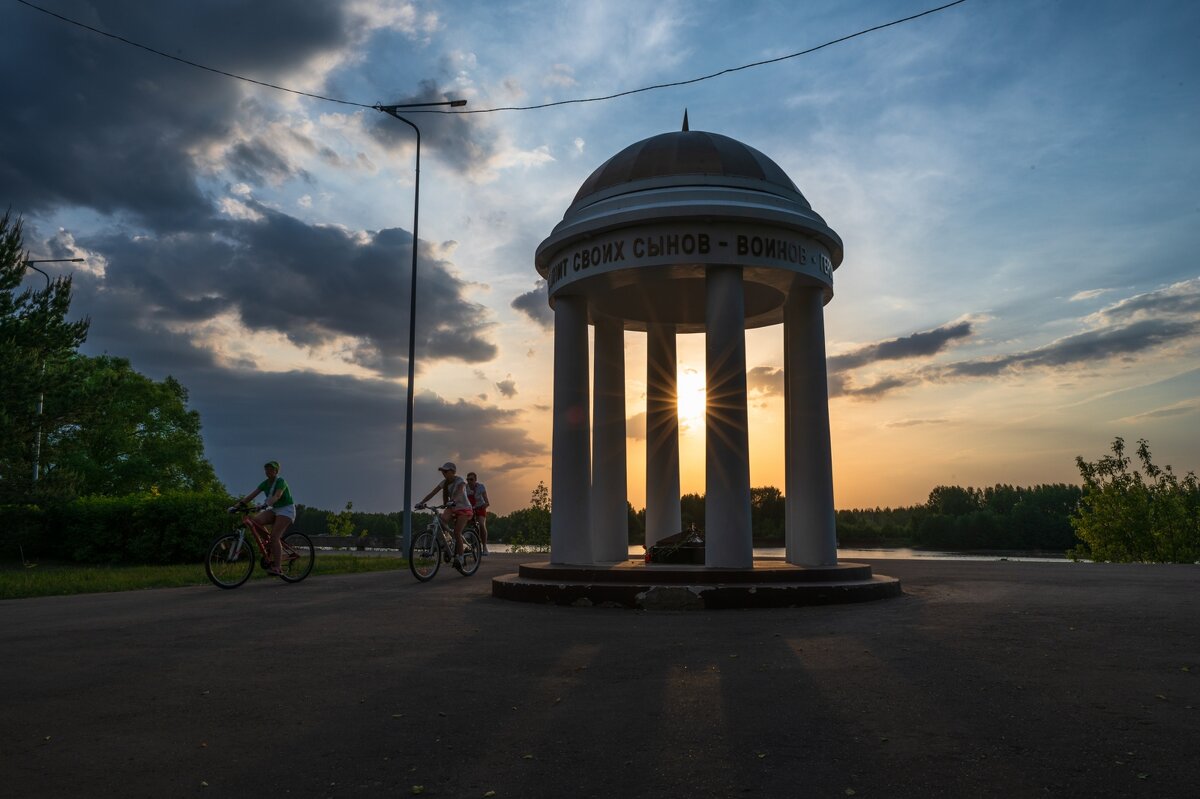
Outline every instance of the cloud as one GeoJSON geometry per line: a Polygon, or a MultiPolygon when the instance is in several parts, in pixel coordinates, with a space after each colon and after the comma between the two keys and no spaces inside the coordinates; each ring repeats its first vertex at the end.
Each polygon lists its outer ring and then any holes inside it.
{"type": "MultiPolygon", "coordinates": [[[[437,152],[440,163],[466,175],[476,174],[486,170],[496,151],[496,137],[489,133],[486,124],[471,115],[448,113],[417,113],[410,115],[421,131],[422,148],[437,152]]],[[[373,112],[364,119],[366,132],[379,144],[390,150],[413,146],[414,136],[412,128],[384,113],[373,112]]],[[[461,98],[461,93],[442,87],[436,79],[421,80],[416,92],[398,91],[388,103],[402,104],[436,102],[461,98]]],[[[400,115],[405,117],[405,111],[399,110],[400,115]]]]}
{"type": "Polygon", "coordinates": [[[546,284],[545,280],[538,280],[535,288],[514,298],[510,304],[512,308],[524,314],[544,329],[549,330],[553,328],[554,315],[548,303],[546,292],[546,284]]]}
{"type": "Polygon", "coordinates": [[[972,322],[963,321],[954,324],[942,326],[930,331],[918,332],[904,337],[886,340],[861,347],[848,353],[830,357],[828,361],[828,370],[839,372],[857,368],[879,361],[896,360],[921,357],[927,357],[937,354],[958,340],[968,338],[973,334],[972,322]]]}
{"type": "Polygon", "coordinates": [[[1112,291],[1112,289],[1093,289],[1091,290],[1085,290],[1077,292],[1070,297],[1068,301],[1075,302],[1090,300],[1112,291]]]}
{"type": "MultiPolygon", "coordinates": [[[[269,457],[279,459],[299,502],[327,508],[341,507],[348,498],[364,510],[393,511],[402,505],[405,391],[394,382],[301,372],[268,373],[210,368],[191,368],[187,382],[191,404],[204,419],[206,451],[222,479],[234,491],[248,490],[259,477],[253,468],[269,457]],[[264,421],[264,397],[269,404],[269,421],[264,421]],[[375,506],[360,501],[372,497],[375,506]]],[[[546,462],[546,447],[533,439],[520,423],[520,412],[462,400],[450,401],[432,392],[420,391],[414,402],[414,491],[417,499],[436,479],[435,467],[448,459],[473,467],[486,457],[504,457],[508,471],[539,466],[546,462]],[[463,429],[471,429],[471,436],[462,436],[463,429]]]]}
{"type": "MultiPolygon", "coordinates": [[[[281,334],[292,346],[313,348],[345,342],[343,360],[380,375],[399,375],[407,372],[407,339],[412,237],[406,230],[356,231],[310,224],[252,202],[244,204],[257,215],[222,221],[213,232],[184,232],[152,238],[114,230],[84,239],[81,244],[105,257],[105,280],[81,283],[77,289],[79,306],[103,322],[92,329],[117,351],[125,352],[143,339],[232,314],[247,331],[281,334]]],[[[447,359],[476,363],[493,360],[498,351],[487,335],[492,325],[484,308],[468,300],[468,286],[432,246],[422,243],[417,297],[420,364],[447,359]]],[[[260,365],[269,365],[270,354],[260,353],[260,365]]]]}
{"type": "MultiPolygon", "coordinates": [[[[827,359],[827,368],[830,397],[847,396],[865,399],[877,398],[909,383],[911,379],[900,376],[888,376],[864,386],[856,385],[850,372],[880,362],[906,359],[927,358],[939,353],[953,344],[974,334],[972,322],[962,321],[902,337],[875,342],[827,359]]],[[[756,392],[763,396],[782,396],[784,391],[784,369],[772,367],[754,367],[747,372],[747,387],[750,392],[756,392]]]]}
{"type": "MultiPolygon", "coordinates": [[[[1117,360],[1128,360],[1172,345],[1193,343],[1200,332],[1200,278],[1175,283],[1160,289],[1120,300],[1080,320],[1087,329],[1055,340],[1043,346],[1013,353],[929,366],[887,376],[864,388],[853,388],[847,376],[840,376],[840,393],[865,398],[877,398],[895,389],[920,383],[940,383],[970,379],[985,379],[1037,370],[1052,370],[1076,367],[1091,367],[1117,360]]],[[[835,395],[834,378],[831,372],[831,396],[835,395]]]]}
{"type": "Polygon", "coordinates": [[[510,374],[505,380],[495,383],[497,390],[506,398],[512,398],[518,394],[515,381],[512,379],[510,374]]]}
{"type": "Polygon", "coordinates": [[[1118,424],[1138,424],[1152,420],[1177,417],[1200,413],[1200,399],[1188,399],[1165,406],[1115,420],[1118,424]]]}
{"type": "Polygon", "coordinates": [[[645,412],[640,412],[626,419],[626,437],[635,440],[646,440],[646,416],[645,412]]]}
{"type": "Polygon", "coordinates": [[[988,377],[1010,372],[1042,367],[1059,367],[1085,364],[1138,354],[1174,340],[1194,335],[1200,327],[1200,322],[1175,321],[1147,319],[1127,325],[1090,331],[1062,338],[1046,346],[1023,352],[997,357],[960,362],[934,368],[927,373],[931,377],[942,380],[963,377],[988,377]]]}
{"type": "Polygon", "coordinates": [[[1098,311],[1085,319],[1086,323],[1097,325],[1110,325],[1124,321],[1171,316],[1182,317],[1194,322],[1200,315],[1200,277],[1178,282],[1157,290],[1143,293],[1119,301],[1098,311]]]}
{"type": "MultiPolygon", "coordinates": [[[[22,74],[22,80],[5,81],[0,88],[0,103],[5,109],[5,124],[0,127],[0,185],[5,187],[5,201],[28,215],[70,205],[90,208],[102,214],[128,214],[142,224],[158,229],[203,227],[213,208],[196,179],[196,157],[229,137],[232,119],[247,112],[243,100],[254,91],[238,81],[165,61],[150,54],[79,29],[29,9],[11,9],[0,29],[0,64],[7,74],[22,74]],[[63,113],[81,122],[63,126],[63,113]]],[[[203,4],[174,3],[168,13],[146,14],[141,3],[120,0],[76,9],[89,25],[153,45],[169,43],[172,53],[268,81],[282,81],[306,69],[311,62],[339,51],[349,40],[345,11],[336,0],[317,0],[298,5],[282,0],[235,2],[217,14],[203,4]]],[[[235,155],[236,169],[244,174],[277,175],[287,166],[271,156],[271,147],[261,142],[235,155]]]]}
{"type": "Polygon", "coordinates": [[[556,63],[548,70],[543,77],[543,84],[547,86],[552,86],[558,88],[570,88],[576,86],[577,82],[574,76],[574,70],[570,65],[566,64],[556,63]]]}
{"type": "Polygon", "coordinates": [[[312,179],[305,170],[294,168],[281,151],[261,138],[237,143],[225,156],[225,166],[238,179],[251,184],[260,185],[267,183],[277,185],[293,177],[299,177],[308,181],[312,179]]]}
{"type": "Polygon", "coordinates": [[[784,389],[784,372],[783,368],[765,367],[752,367],[747,373],[747,391],[752,392],[757,392],[766,396],[777,395],[782,396],[784,389]]]}
{"type": "MultiPolygon", "coordinates": [[[[1091,366],[1134,357],[1174,344],[1192,341],[1200,332],[1200,278],[1184,281],[1115,302],[1079,320],[1087,329],[1028,350],[942,364],[926,364],[884,375],[870,374],[866,383],[855,371],[880,363],[904,359],[929,358],[941,353],[951,345],[976,335],[972,321],[962,321],[906,336],[869,344],[828,359],[829,396],[876,400],[904,388],[921,384],[992,378],[1031,371],[1091,366]]],[[[748,371],[748,389],[764,396],[783,395],[783,370],[772,367],[757,367],[748,371]]],[[[1173,408],[1164,413],[1184,413],[1173,408]]]]}

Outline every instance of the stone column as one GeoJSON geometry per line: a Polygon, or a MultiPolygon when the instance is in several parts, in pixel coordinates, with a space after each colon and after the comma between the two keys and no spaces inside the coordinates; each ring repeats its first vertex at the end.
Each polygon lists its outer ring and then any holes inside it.
{"type": "Polygon", "coordinates": [[[624,335],[623,323],[609,316],[595,319],[594,330],[594,367],[593,390],[591,525],[594,558],[598,561],[623,561],[628,559],[628,538],[624,335]]]}
{"type": "Polygon", "coordinates": [[[590,565],[593,561],[589,526],[590,514],[589,387],[588,362],[587,305],[584,297],[559,295],[555,301],[554,373],[551,489],[553,506],[551,530],[551,563],[590,565]]]}
{"type": "Polygon", "coordinates": [[[744,296],[741,266],[709,266],[706,273],[707,304],[706,313],[706,496],[705,507],[706,565],[711,567],[752,568],[753,560],[750,496],[744,296]]]}
{"type": "Polygon", "coordinates": [[[651,546],[661,539],[681,531],[680,481],[679,470],[679,427],[677,405],[677,357],[674,325],[650,324],[647,331],[646,468],[646,547],[651,546]]]}
{"type": "Polygon", "coordinates": [[[793,287],[784,308],[785,364],[786,532],[786,561],[794,565],[817,566],[836,565],[837,561],[828,401],[828,392],[823,321],[823,288],[793,287]]]}

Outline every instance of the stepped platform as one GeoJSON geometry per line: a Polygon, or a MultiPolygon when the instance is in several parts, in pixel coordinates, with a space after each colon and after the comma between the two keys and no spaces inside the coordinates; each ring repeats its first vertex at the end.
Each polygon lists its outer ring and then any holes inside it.
{"type": "Polygon", "coordinates": [[[518,572],[493,578],[492,595],[507,600],[573,606],[606,606],[653,610],[692,610],[743,608],[772,608],[864,602],[899,596],[902,592],[899,579],[873,574],[871,565],[845,562],[825,567],[800,567],[780,560],[757,559],[749,569],[712,568],[699,565],[646,563],[638,560],[583,566],[537,562],[521,564],[518,572]]]}

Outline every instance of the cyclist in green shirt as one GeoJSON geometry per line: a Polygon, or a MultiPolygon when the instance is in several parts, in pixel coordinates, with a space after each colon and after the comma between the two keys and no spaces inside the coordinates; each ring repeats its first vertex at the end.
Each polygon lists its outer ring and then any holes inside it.
{"type": "Polygon", "coordinates": [[[271,530],[270,547],[272,560],[268,572],[276,575],[280,574],[279,565],[282,555],[282,537],[295,518],[296,508],[287,482],[279,476],[279,462],[273,460],[264,464],[266,479],[256,487],[254,491],[242,498],[239,502],[247,504],[261,492],[265,495],[264,503],[253,519],[271,530]]]}

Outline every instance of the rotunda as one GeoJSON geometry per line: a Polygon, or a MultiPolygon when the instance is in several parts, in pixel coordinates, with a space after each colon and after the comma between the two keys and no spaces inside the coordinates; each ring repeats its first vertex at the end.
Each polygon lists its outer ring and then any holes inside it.
{"type": "Polygon", "coordinates": [[[646,546],[680,532],[679,427],[676,404],[676,334],[706,333],[706,449],[705,566],[724,569],[753,569],[750,499],[745,329],[784,324],[786,559],[791,564],[816,567],[837,565],[822,306],[833,298],[833,274],[843,260],[842,242],[782,169],[762,152],[725,135],[688,129],[686,114],[683,130],[654,136],[630,145],[599,166],[582,185],[563,218],[536,250],[535,265],[548,286],[548,300],[554,311],[554,386],[552,492],[556,513],[552,515],[551,564],[589,565],[627,560],[624,330],[645,331],[647,344],[646,477],[646,546]],[[592,359],[588,351],[588,325],[595,327],[592,359]]]}

